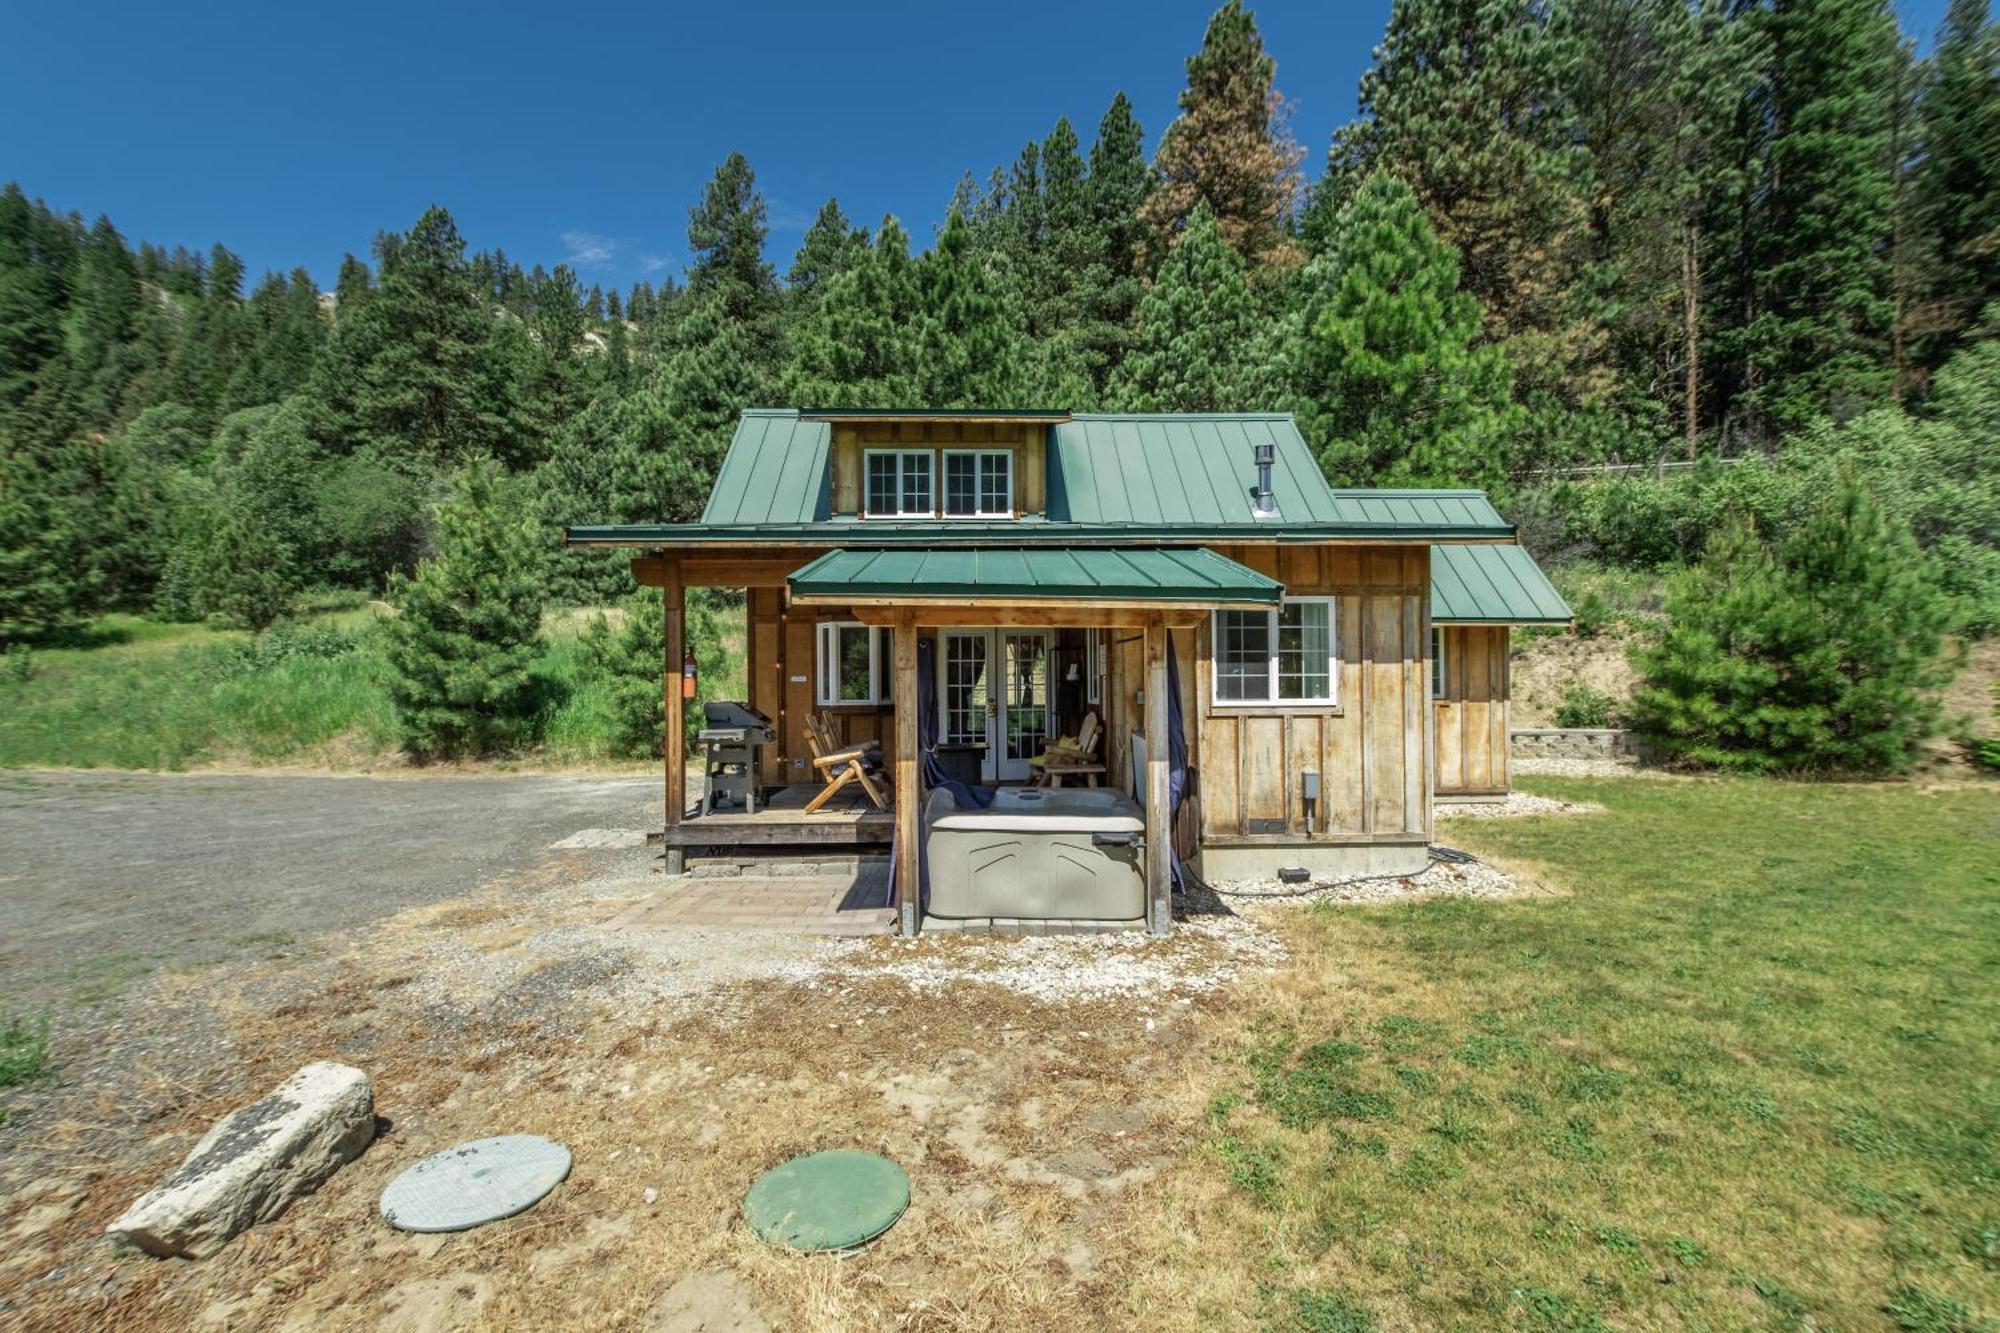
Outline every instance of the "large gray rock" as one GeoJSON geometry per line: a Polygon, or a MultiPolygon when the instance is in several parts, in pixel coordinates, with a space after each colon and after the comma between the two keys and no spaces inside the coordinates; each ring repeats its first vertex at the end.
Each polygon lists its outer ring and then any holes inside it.
{"type": "Polygon", "coordinates": [[[171,1178],[141,1198],[107,1229],[111,1236],[157,1255],[199,1258],[212,1254],[239,1232],[280,1215],[296,1199],[310,1193],[369,1144],[375,1129],[371,1085],[365,1072],[333,1061],[306,1065],[263,1099],[232,1112],[211,1129],[171,1178]]]}

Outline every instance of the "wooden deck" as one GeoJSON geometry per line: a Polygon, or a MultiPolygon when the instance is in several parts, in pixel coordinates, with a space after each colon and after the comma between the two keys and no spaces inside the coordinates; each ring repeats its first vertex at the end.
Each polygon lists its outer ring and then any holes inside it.
{"type": "Polygon", "coordinates": [[[877,810],[857,786],[846,788],[824,807],[809,814],[803,809],[822,788],[815,785],[796,784],[768,788],[754,815],[733,808],[697,815],[698,803],[691,801],[680,823],[666,827],[663,840],[668,848],[756,846],[799,844],[849,846],[889,844],[895,828],[895,809],[877,810]]]}

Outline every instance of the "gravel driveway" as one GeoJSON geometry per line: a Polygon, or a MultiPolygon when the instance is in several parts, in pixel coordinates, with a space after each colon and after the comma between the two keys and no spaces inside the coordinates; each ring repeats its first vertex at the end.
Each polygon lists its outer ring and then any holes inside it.
{"type": "Polygon", "coordinates": [[[466,893],[498,874],[537,863],[550,843],[588,827],[657,828],[660,817],[658,780],[552,776],[436,776],[385,778],[267,775],[14,772],[0,774],[0,1000],[72,1002],[111,997],[125,980],[156,968],[198,964],[303,943],[316,934],[353,929],[411,906],[466,893]]]}

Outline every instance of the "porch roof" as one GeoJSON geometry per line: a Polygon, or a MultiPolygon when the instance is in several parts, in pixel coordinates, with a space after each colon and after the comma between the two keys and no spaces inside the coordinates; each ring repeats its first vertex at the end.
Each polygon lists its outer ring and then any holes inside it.
{"type": "Polygon", "coordinates": [[[830,550],[789,577],[793,597],[803,603],[852,603],[858,601],[1075,604],[1082,605],[1134,602],[1215,606],[1277,604],[1283,592],[1280,583],[1206,548],[1006,548],[869,550],[848,548],[830,550]]]}

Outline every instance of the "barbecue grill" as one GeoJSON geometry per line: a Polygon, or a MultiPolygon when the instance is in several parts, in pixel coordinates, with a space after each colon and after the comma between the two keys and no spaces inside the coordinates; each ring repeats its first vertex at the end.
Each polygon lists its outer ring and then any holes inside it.
{"type": "Polygon", "coordinates": [[[760,795],[761,750],[776,739],[771,718],[742,701],[711,701],[704,704],[704,727],[696,736],[704,750],[704,785],[700,814],[710,814],[717,804],[726,802],[738,805],[747,813],[755,813],[760,795]]]}

